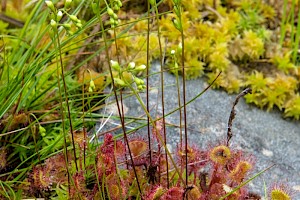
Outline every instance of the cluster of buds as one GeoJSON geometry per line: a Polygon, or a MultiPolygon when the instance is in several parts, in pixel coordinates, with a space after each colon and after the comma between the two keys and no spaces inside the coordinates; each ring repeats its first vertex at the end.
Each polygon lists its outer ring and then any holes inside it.
{"type": "Polygon", "coordinates": [[[144,81],[134,75],[145,70],[146,69],[146,65],[142,65],[136,66],[137,65],[133,62],[130,62],[127,66],[127,67],[122,68],[118,62],[113,60],[111,60],[110,63],[112,68],[114,72],[116,72],[114,76],[114,83],[119,86],[121,86],[123,87],[128,85],[132,80],[133,79],[136,84],[139,91],[140,91],[146,88],[144,81]]]}
{"type": "Polygon", "coordinates": [[[70,7],[72,2],[72,0],[66,0],[65,3],[64,8],[57,10],[52,1],[49,0],[45,1],[45,2],[47,6],[52,12],[50,16],[51,16],[51,20],[50,24],[54,31],[57,31],[58,26],[60,26],[64,28],[68,33],[68,34],[72,35],[73,34],[71,31],[71,25],[70,23],[66,23],[60,24],[59,23],[62,18],[64,14],[68,15],[68,16],[73,23],[74,23],[77,28],[81,28],[82,26],[81,20],[78,19],[75,15],[71,15],[67,13],[67,11],[70,7]]]}
{"type": "Polygon", "coordinates": [[[144,80],[141,79],[137,77],[135,77],[134,80],[135,84],[136,82],[137,88],[140,92],[141,91],[145,89],[146,88],[144,80]]]}
{"type": "Polygon", "coordinates": [[[118,23],[118,17],[116,13],[117,12],[121,9],[119,8],[122,7],[122,2],[119,0],[112,0],[111,3],[111,7],[107,6],[107,12],[110,17],[110,24],[112,28],[113,28],[118,25],[119,21],[118,23]]]}
{"type": "Polygon", "coordinates": [[[117,61],[111,60],[110,63],[113,70],[118,72],[121,73],[125,71],[133,73],[137,73],[145,70],[146,69],[146,65],[142,65],[136,66],[134,62],[130,62],[127,67],[128,68],[121,68],[121,67],[117,61]]]}
{"type": "Polygon", "coordinates": [[[68,15],[69,17],[76,26],[76,27],[81,28],[82,26],[81,20],[80,20],[74,15],[68,15]]]}
{"type": "Polygon", "coordinates": [[[112,8],[108,7],[107,8],[107,12],[110,17],[110,20],[109,20],[112,27],[114,27],[118,25],[118,17],[117,15],[112,8]]]}
{"type": "Polygon", "coordinates": [[[112,0],[111,3],[112,7],[114,11],[119,11],[122,6],[122,2],[119,0],[112,0]]]}
{"type": "Polygon", "coordinates": [[[46,136],[46,129],[42,126],[39,124],[38,129],[39,129],[39,133],[40,133],[42,137],[46,136]]]}
{"type": "Polygon", "coordinates": [[[94,82],[91,78],[88,90],[89,92],[93,92],[96,88],[96,87],[94,82]]]}
{"type": "Polygon", "coordinates": [[[181,5],[181,0],[173,0],[174,6],[174,13],[175,13],[177,18],[175,18],[172,20],[173,24],[177,30],[182,31],[181,15],[182,10],[181,5]]]}
{"type": "Polygon", "coordinates": [[[173,48],[173,50],[171,50],[170,55],[171,53],[172,64],[171,69],[170,69],[172,73],[178,73],[178,69],[179,69],[178,63],[176,57],[176,52],[173,48]]]}

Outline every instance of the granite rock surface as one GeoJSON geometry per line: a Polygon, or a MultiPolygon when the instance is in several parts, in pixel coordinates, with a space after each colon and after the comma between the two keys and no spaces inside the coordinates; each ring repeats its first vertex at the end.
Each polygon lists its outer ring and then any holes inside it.
{"type": "MultiPolygon", "coordinates": [[[[232,127],[233,137],[231,140],[231,146],[235,148],[244,150],[248,154],[255,156],[255,169],[252,173],[252,175],[273,165],[273,167],[251,182],[248,186],[250,191],[264,195],[264,181],[268,187],[277,182],[288,183],[294,193],[294,199],[300,199],[300,122],[289,119],[283,119],[281,113],[275,110],[268,112],[261,110],[254,106],[245,103],[244,99],[241,98],[236,108],[236,116],[232,127]]],[[[226,139],[227,131],[227,124],[231,109],[237,95],[229,95],[223,91],[210,89],[198,98],[187,106],[187,122],[189,142],[202,148],[206,148],[226,139]]],[[[165,113],[168,113],[178,107],[178,97],[176,85],[176,77],[169,73],[164,73],[164,91],[165,113]]],[[[157,74],[150,77],[150,92],[149,103],[152,117],[162,116],[161,94],[160,83],[160,76],[157,74]]],[[[175,149],[180,140],[178,126],[173,125],[179,125],[179,112],[177,111],[166,117],[167,128],[167,142],[173,151],[175,149]]],[[[127,97],[124,95],[123,101],[125,116],[145,119],[145,114],[137,99],[132,96],[127,97]]],[[[187,101],[193,98],[204,90],[208,85],[203,78],[202,79],[190,80],[186,82],[186,97],[187,101]]],[[[118,119],[114,119],[105,124],[101,131],[108,130],[120,123],[118,119]]],[[[103,112],[110,114],[117,115],[116,109],[116,105],[110,103],[103,112]]],[[[145,124],[145,120],[141,120],[127,125],[127,130],[145,124]]],[[[144,135],[147,131],[147,126],[137,131],[137,134],[144,135]]],[[[151,67],[153,72],[161,70],[158,64],[151,67]]],[[[140,93],[141,98],[146,102],[146,93],[140,93]]]]}

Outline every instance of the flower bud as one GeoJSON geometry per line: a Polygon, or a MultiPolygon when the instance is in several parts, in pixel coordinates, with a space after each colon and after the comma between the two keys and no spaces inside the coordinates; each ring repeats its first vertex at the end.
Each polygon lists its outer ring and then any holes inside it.
{"type": "Polygon", "coordinates": [[[64,5],[65,9],[68,9],[70,6],[72,2],[72,0],[66,0],[65,3],[65,7],[64,5]]]}
{"type": "Polygon", "coordinates": [[[82,24],[80,23],[76,23],[75,25],[77,26],[75,27],[82,28],[82,24]]]}
{"type": "Polygon", "coordinates": [[[51,19],[50,24],[53,28],[57,28],[57,22],[55,20],[51,19]]]}
{"type": "Polygon", "coordinates": [[[119,11],[120,9],[120,8],[117,4],[116,5],[115,4],[113,8],[115,11],[119,11]]]}
{"type": "Polygon", "coordinates": [[[154,6],[153,5],[155,4],[155,0],[149,0],[150,5],[154,6]]]}
{"type": "Polygon", "coordinates": [[[117,14],[115,13],[114,12],[113,17],[116,21],[118,18],[117,14]]]}
{"type": "Polygon", "coordinates": [[[93,80],[91,80],[90,82],[90,86],[93,90],[94,89],[96,88],[93,80]]]}
{"type": "Polygon", "coordinates": [[[90,93],[93,92],[93,88],[91,87],[89,87],[88,90],[90,93]]]}
{"type": "Polygon", "coordinates": [[[136,77],[135,76],[134,80],[137,85],[141,85],[144,84],[144,81],[136,77]]]}
{"type": "Polygon", "coordinates": [[[46,134],[46,130],[43,126],[39,125],[39,131],[42,137],[44,137],[46,134]]]}
{"type": "Polygon", "coordinates": [[[182,30],[181,25],[181,23],[176,19],[174,19],[172,20],[173,24],[177,30],[181,31],[182,30]]]}
{"type": "Polygon", "coordinates": [[[130,69],[134,69],[135,67],[135,63],[134,62],[130,62],[128,65],[129,70],[130,69]]]}
{"type": "Polygon", "coordinates": [[[114,83],[121,86],[126,86],[126,83],[122,80],[118,78],[114,78],[114,83]]]}
{"type": "Polygon", "coordinates": [[[122,2],[119,0],[117,2],[117,4],[119,8],[122,7],[122,2]]]}
{"type": "Polygon", "coordinates": [[[62,11],[58,11],[57,16],[57,21],[59,22],[61,19],[63,15],[62,11]]]}
{"type": "Polygon", "coordinates": [[[71,36],[75,33],[71,31],[68,31],[68,34],[71,36]]]}
{"type": "Polygon", "coordinates": [[[116,71],[120,71],[121,68],[118,62],[116,61],[111,60],[110,63],[111,63],[111,67],[116,71]]]}
{"type": "Polygon", "coordinates": [[[113,10],[109,7],[107,8],[107,12],[109,16],[113,16],[115,14],[113,10]]]}
{"type": "Polygon", "coordinates": [[[111,25],[115,24],[115,20],[111,17],[110,19],[110,23],[111,25]]]}
{"type": "Polygon", "coordinates": [[[51,11],[56,13],[56,10],[54,6],[53,2],[48,0],[49,1],[45,1],[46,5],[51,9],[51,11]]]}
{"type": "Polygon", "coordinates": [[[137,86],[138,90],[143,90],[144,88],[144,86],[143,85],[139,85],[137,86]]]}
{"type": "Polygon", "coordinates": [[[67,30],[70,30],[71,26],[70,24],[66,23],[61,25],[67,30]]]}
{"type": "Polygon", "coordinates": [[[146,65],[141,65],[137,67],[136,66],[135,71],[142,71],[146,69],[147,68],[146,65]]]}
{"type": "Polygon", "coordinates": [[[69,17],[72,21],[77,22],[78,22],[78,18],[74,15],[69,15],[69,17]]]}

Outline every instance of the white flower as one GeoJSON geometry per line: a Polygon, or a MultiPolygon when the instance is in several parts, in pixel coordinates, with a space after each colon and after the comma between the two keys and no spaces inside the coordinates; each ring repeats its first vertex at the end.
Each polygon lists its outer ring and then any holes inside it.
{"type": "Polygon", "coordinates": [[[135,62],[130,62],[128,65],[129,70],[130,69],[134,69],[135,67],[135,62]]]}
{"type": "Polygon", "coordinates": [[[137,67],[134,69],[137,71],[142,71],[146,69],[147,68],[146,65],[141,65],[137,67]]]}
{"type": "Polygon", "coordinates": [[[110,59],[111,66],[114,70],[119,71],[121,69],[119,63],[117,61],[111,60],[110,59]]]}
{"type": "Polygon", "coordinates": [[[64,14],[60,11],[58,11],[57,16],[57,21],[60,21],[63,15],[64,14]]]}

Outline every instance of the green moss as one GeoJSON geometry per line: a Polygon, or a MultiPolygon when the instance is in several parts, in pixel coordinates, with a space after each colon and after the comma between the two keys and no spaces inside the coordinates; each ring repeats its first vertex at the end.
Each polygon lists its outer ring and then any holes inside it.
{"type": "MultiPolygon", "coordinates": [[[[285,117],[298,116],[291,114],[290,110],[285,107],[292,105],[291,100],[296,92],[299,81],[295,76],[296,67],[291,61],[291,54],[292,40],[287,37],[283,42],[282,48],[278,44],[279,32],[274,28],[275,8],[261,0],[249,1],[245,0],[241,1],[224,1],[202,0],[195,0],[191,2],[186,0],[182,0],[183,9],[182,16],[182,23],[184,35],[185,53],[184,58],[186,79],[193,79],[206,75],[209,84],[214,80],[218,73],[222,71],[221,75],[212,87],[226,90],[229,93],[238,93],[240,88],[251,87],[254,92],[245,96],[246,102],[254,104],[261,108],[271,110],[275,107],[285,111],[285,117]],[[267,63],[267,65],[259,64],[261,63],[267,63]],[[244,67],[246,63],[248,67],[244,67]]],[[[128,31],[126,27],[118,27],[118,31],[127,31],[126,37],[117,39],[121,64],[135,61],[137,64],[146,62],[146,34],[141,34],[147,32],[147,20],[141,20],[135,24],[133,28],[128,31]]],[[[159,23],[159,27],[161,34],[162,47],[165,51],[166,63],[171,72],[181,73],[181,55],[177,45],[181,43],[180,31],[177,30],[172,21],[176,15],[172,13],[162,15],[159,23]],[[176,50],[173,59],[169,53],[172,50],[176,50]],[[174,70],[174,58],[176,62],[179,70],[174,70]]],[[[157,59],[160,55],[157,34],[158,27],[154,26],[150,35],[150,53],[153,59],[157,59]]],[[[286,29],[286,35],[291,35],[295,33],[295,28],[292,27],[291,23],[287,22],[286,29]]],[[[172,10],[174,4],[170,1],[166,1],[163,6],[172,10]]],[[[111,50],[113,59],[117,57],[115,49],[112,46],[111,50]]],[[[134,20],[127,20],[131,22],[134,20]]]]}
{"type": "Polygon", "coordinates": [[[293,96],[285,105],[285,109],[284,113],[285,117],[292,117],[298,120],[299,120],[300,116],[300,97],[298,92],[297,94],[293,95],[293,96]]]}

